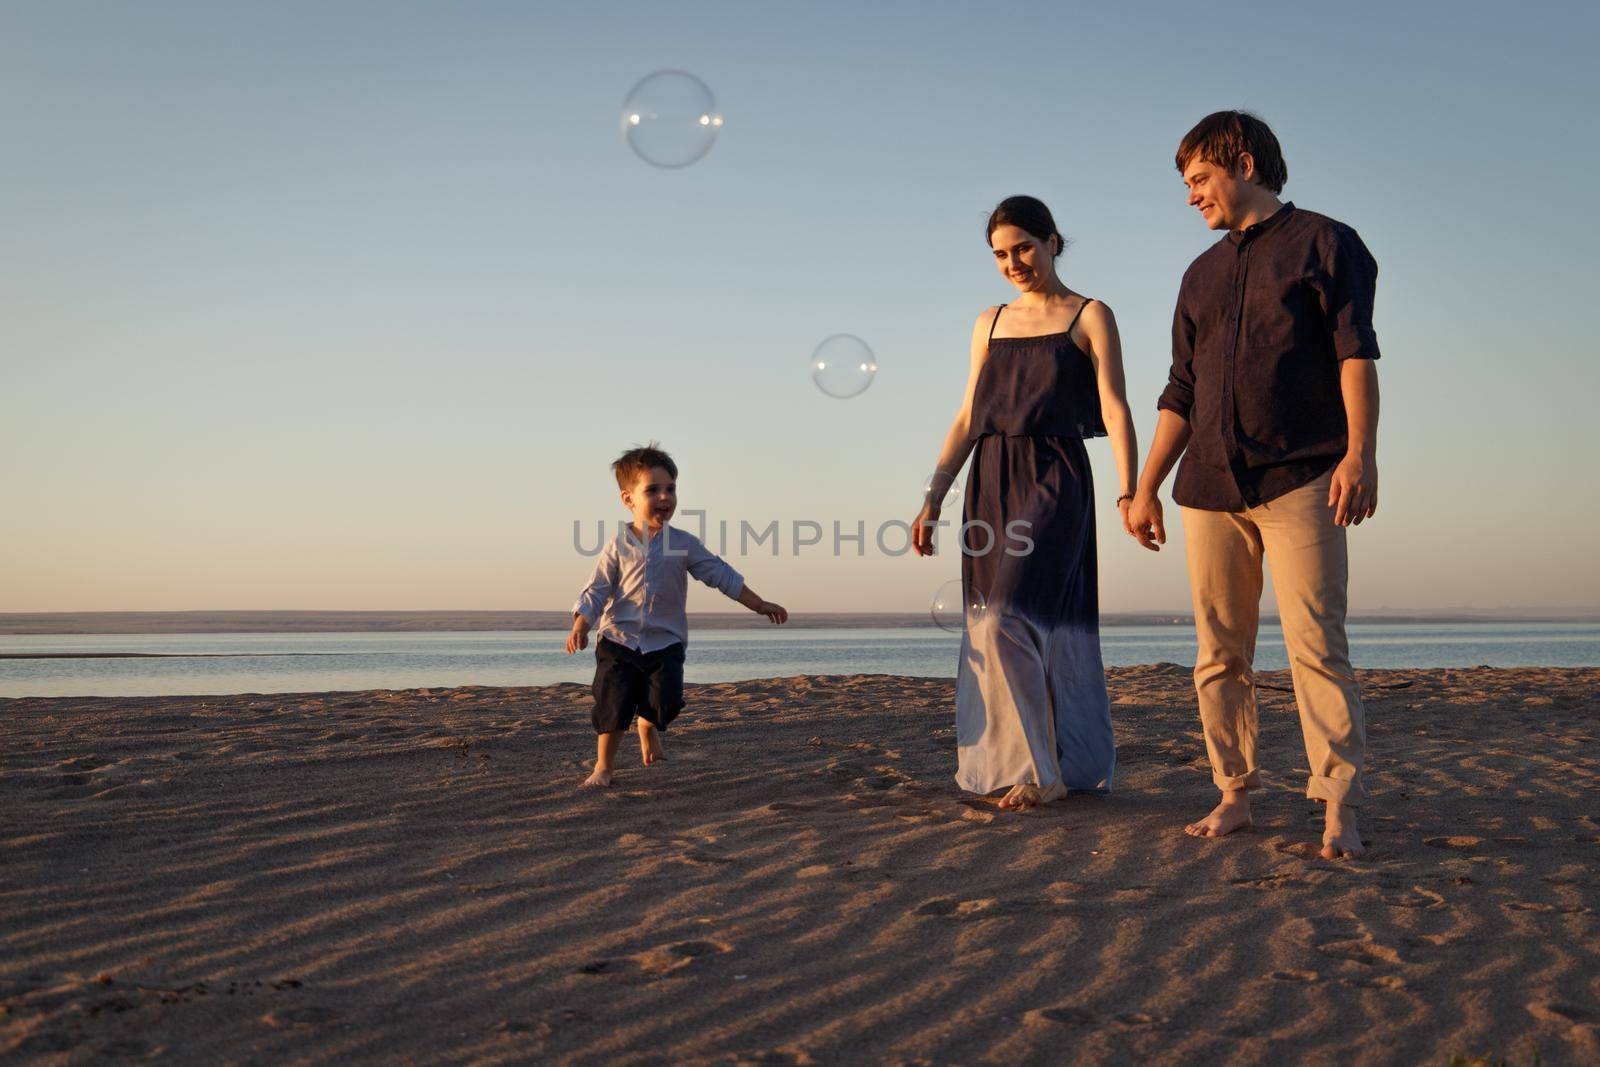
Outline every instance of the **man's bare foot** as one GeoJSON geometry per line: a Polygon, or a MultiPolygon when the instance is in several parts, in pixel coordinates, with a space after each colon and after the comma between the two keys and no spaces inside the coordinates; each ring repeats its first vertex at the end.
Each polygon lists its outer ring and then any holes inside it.
{"type": "Polygon", "coordinates": [[[642,718],[639,718],[637,728],[640,742],[642,761],[645,766],[649,766],[658,760],[665,760],[664,750],[660,738],[659,731],[651,724],[642,718]]]}
{"type": "Polygon", "coordinates": [[[612,783],[612,771],[610,767],[604,768],[597,767],[584,781],[582,786],[589,787],[609,787],[612,783]]]}
{"type": "Polygon", "coordinates": [[[1058,781],[1041,791],[1037,785],[1027,783],[1015,785],[999,802],[998,806],[1004,809],[1023,810],[1059,799],[1067,795],[1063,784],[1058,781]]]}
{"type": "Polygon", "coordinates": [[[1203,819],[1185,826],[1185,831],[1189,836],[1212,838],[1219,838],[1253,825],[1247,791],[1240,789],[1224,792],[1222,801],[1203,819]]]}
{"type": "Polygon", "coordinates": [[[1356,809],[1340,803],[1331,801],[1326,804],[1325,829],[1320,855],[1325,859],[1352,858],[1361,856],[1366,849],[1359,835],[1356,809]]]}

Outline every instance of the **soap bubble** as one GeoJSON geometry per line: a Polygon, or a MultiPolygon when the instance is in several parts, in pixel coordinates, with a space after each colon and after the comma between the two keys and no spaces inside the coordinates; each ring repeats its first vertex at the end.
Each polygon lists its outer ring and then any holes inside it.
{"type": "Polygon", "coordinates": [[[627,94],[621,110],[621,130],[629,146],[640,158],[653,165],[668,169],[685,167],[704,157],[710,150],[724,122],[709,88],[694,75],[679,70],[661,70],[644,77],[627,94]]]}
{"type": "Polygon", "coordinates": [[[978,624],[985,616],[987,607],[986,600],[978,590],[964,592],[963,579],[953,579],[942,584],[937,591],[933,599],[930,612],[934,623],[942,629],[960,634],[968,627],[978,624]]]}
{"type": "Polygon", "coordinates": [[[923,485],[923,497],[925,502],[930,501],[941,506],[950,506],[960,499],[961,488],[955,474],[936,470],[925,479],[923,485]]]}
{"type": "Polygon", "coordinates": [[[850,334],[836,334],[825,339],[815,349],[810,360],[811,375],[818,388],[828,395],[840,399],[853,397],[865,391],[871,384],[878,368],[870,347],[860,338],[850,334]]]}

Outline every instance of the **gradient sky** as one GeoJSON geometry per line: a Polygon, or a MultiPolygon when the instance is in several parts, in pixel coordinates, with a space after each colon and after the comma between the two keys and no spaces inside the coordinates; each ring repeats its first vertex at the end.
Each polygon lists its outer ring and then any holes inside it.
{"type": "MultiPolygon", "coordinates": [[[[869,531],[911,515],[961,393],[973,316],[1012,293],[992,268],[981,225],[996,200],[1020,191],[1043,197],[1074,244],[1060,263],[1067,284],[1110,303],[1122,327],[1131,406],[1145,448],[1168,365],[1171,308],[1183,268],[1212,241],[1171,166],[1177,139],[1207,111],[1246,106],[1275,126],[1290,167],[1286,198],[1354,225],[1380,262],[1380,510],[1351,536],[1354,609],[1600,605],[1594,463],[1596,222],[1585,188],[1597,171],[1595,48],[1600,19],[1589,5],[1388,4],[888,5],[589,5],[521,3],[7,3],[0,8],[0,264],[0,610],[567,608],[591,565],[573,550],[572,523],[622,518],[607,464],[625,446],[658,438],[679,460],[681,505],[738,523],[784,523],[783,555],[729,556],[761,594],[800,611],[920,611],[958,560],[880,556],[869,531]],[[618,138],[618,110],[630,85],[662,67],[692,70],[714,89],[727,123],[709,156],[681,172],[647,167],[618,138]],[[866,338],[881,368],[870,390],[847,402],[824,397],[806,376],[811,348],[837,331],[866,338]],[[867,523],[868,555],[834,558],[827,544],[791,555],[788,524],[867,523]]],[[[1105,611],[1187,609],[1180,523],[1157,558],[1119,532],[1109,444],[1093,441],[1105,611]]],[[[698,586],[691,609],[732,607],[698,586]]]]}

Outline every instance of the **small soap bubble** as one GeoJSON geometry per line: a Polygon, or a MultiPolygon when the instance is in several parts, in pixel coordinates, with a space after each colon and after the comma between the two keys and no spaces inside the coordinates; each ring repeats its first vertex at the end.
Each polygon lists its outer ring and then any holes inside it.
{"type": "Polygon", "coordinates": [[[693,74],[676,70],[663,70],[650,74],[637,83],[626,96],[621,113],[621,129],[626,142],[640,158],[653,165],[669,169],[685,167],[699,160],[709,152],[724,122],[709,88],[693,74]]]}
{"type": "Polygon", "coordinates": [[[935,594],[930,611],[934,624],[949,632],[960,633],[984,619],[987,606],[984,596],[977,590],[965,591],[962,579],[953,579],[942,584],[935,594]]]}
{"type": "Polygon", "coordinates": [[[841,399],[853,397],[863,392],[871,385],[878,367],[871,349],[862,339],[850,334],[836,334],[825,339],[815,349],[810,360],[810,371],[814,382],[826,395],[841,399]]]}
{"type": "Polygon", "coordinates": [[[956,476],[950,473],[936,470],[925,479],[923,485],[923,501],[945,506],[953,505],[961,497],[961,488],[956,476]]]}

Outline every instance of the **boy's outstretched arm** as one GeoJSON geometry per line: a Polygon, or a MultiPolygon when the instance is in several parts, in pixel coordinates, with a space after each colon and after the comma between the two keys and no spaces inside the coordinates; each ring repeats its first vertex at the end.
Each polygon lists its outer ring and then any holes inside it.
{"type": "Polygon", "coordinates": [[[766,616],[776,625],[787,621],[787,610],[780,605],[765,601],[745,584],[741,575],[725,561],[708,550],[696,539],[691,539],[687,551],[689,573],[698,580],[720,591],[751,610],[766,616]]]}
{"type": "Polygon", "coordinates": [[[743,585],[737,599],[739,603],[757,613],[767,616],[773,624],[784,624],[787,620],[787,611],[781,605],[764,600],[747,585],[743,585]]]}

